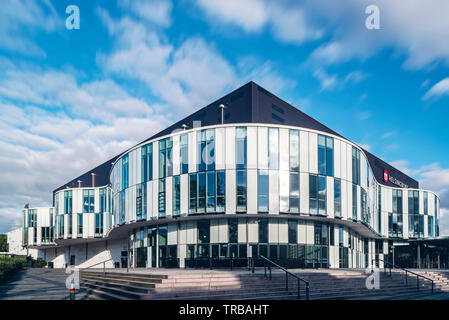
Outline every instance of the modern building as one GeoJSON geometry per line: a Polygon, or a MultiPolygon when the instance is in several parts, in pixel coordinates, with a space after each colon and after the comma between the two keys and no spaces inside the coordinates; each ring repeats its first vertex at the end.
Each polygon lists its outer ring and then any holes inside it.
{"type": "Polygon", "coordinates": [[[56,189],[53,193],[53,207],[24,209],[24,246],[36,248],[57,268],[68,265],[87,266],[109,259],[108,265],[154,268],[159,267],[219,267],[231,264],[245,266],[249,259],[263,255],[286,266],[335,268],[368,267],[374,258],[380,267],[393,246],[438,236],[439,197],[431,191],[420,189],[418,182],[311,117],[254,83],[250,82],[108,161],[56,189]]]}

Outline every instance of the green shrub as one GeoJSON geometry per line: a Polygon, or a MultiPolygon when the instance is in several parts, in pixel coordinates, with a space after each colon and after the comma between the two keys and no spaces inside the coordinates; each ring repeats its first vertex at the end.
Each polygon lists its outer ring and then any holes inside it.
{"type": "Polygon", "coordinates": [[[39,258],[35,261],[33,261],[33,267],[36,268],[42,268],[46,266],[47,264],[47,263],[44,259],[40,258],[39,258]]]}
{"type": "Polygon", "coordinates": [[[19,270],[23,269],[26,265],[26,259],[22,258],[15,258],[0,256],[0,283],[2,283],[8,279],[10,277],[16,272],[19,270]]]}

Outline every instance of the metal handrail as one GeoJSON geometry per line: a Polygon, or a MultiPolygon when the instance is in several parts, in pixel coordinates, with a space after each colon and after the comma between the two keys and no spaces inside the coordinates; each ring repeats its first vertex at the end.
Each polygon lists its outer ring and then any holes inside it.
{"type": "Polygon", "coordinates": [[[113,260],[113,258],[109,258],[109,259],[99,262],[89,266],[90,267],[87,267],[79,268],[80,275],[81,275],[81,271],[84,270],[91,268],[98,265],[103,264],[103,274],[104,278],[106,276],[105,267],[105,263],[109,261],[113,260]]]}
{"type": "MultiPolygon", "coordinates": [[[[300,283],[301,281],[305,283],[306,287],[306,300],[309,300],[309,293],[310,285],[309,281],[306,280],[288,271],[288,270],[262,255],[258,256],[264,261],[264,272],[265,278],[267,275],[267,266],[268,264],[269,273],[269,277],[270,281],[272,279],[271,266],[272,265],[280,269],[285,272],[286,276],[286,289],[288,292],[288,275],[290,275],[297,279],[298,287],[298,299],[300,299],[300,283]]],[[[252,259],[252,273],[254,273],[255,265],[255,261],[256,260],[252,259]]]]}
{"type": "Polygon", "coordinates": [[[399,269],[405,272],[405,281],[407,285],[408,283],[408,273],[415,275],[416,275],[417,283],[417,288],[419,291],[419,278],[422,278],[431,281],[431,285],[432,295],[434,292],[434,280],[432,279],[419,274],[407,269],[403,268],[392,263],[381,259],[372,259],[372,267],[371,269],[373,273],[373,262],[377,260],[377,261],[381,261],[384,262],[384,271],[386,276],[386,265],[390,266],[389,267],[389,273],[390,279],[392,275],[391,272],[392,267],[398,269],[399,269]]]}

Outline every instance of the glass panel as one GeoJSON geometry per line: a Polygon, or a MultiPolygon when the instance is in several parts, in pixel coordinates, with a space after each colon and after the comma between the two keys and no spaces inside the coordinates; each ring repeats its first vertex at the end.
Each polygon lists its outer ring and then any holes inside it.
{"type": "Polygon", "coordinates": [[[290,130],[290,171],[300,172],[299,171],[299,131],[297,130],[290,130]]]}
{"type": "Polygon", "coordinates": [[[199,213],[203,213],[205,212],[206,204],[206,175],[203,171],[202,173],[198,173],[198,205],[197,212],[199,213]]]}
{"type": "Polygon", "coordinates": [[[197,205],[197,174],[190,174],[189,177],[189,213],[196,213],[197,205]]]}
{"type": "Polygon", "coordinates": [[[206,161],[207,169],[208,171],[213,170],[215,170],[215,129],[209,129],[206,131],[207,151],[207,156],[206,161]]]}
{"type": "Polygon", "coordinates": [[[197,221],[198,237],[198,243],[209,243],[210,241],[210,220],[199,220],[197,221]]]}
{"type": "Polygon", "coordinates": [[[341,217],[341,180],[335,178],[334,181],[334,208],[335,216],[340,217],[341,217]]]}
{"type": "Polygon", "coordinates": [[[246,133],[246,127],[237,127],[236,130],[236,168],[238,169],[242,169],[246,168],[247,154],[246,156],[247,150],[247,145],[246,147],[247,142],[246,133]]]}
{"type": "Polygon", "coordinates": [[[258,219],[259,233],[259,243],[268,243],[268,219],[258,219]]]}
{"type": "Polygon", "coordinates": [[[175,216],[180,214],[180,177],[178,176],[174,176],[173,179],[173,215],[175,215],[175,216]]]}
{"type": "Polygon", "coordinates": [[[299,173],[290,173],[290,184],[289,205],[289,212],[295,214],[299,213],[299,173]]]}
{"type": "Polygon", "coordinates": [[[229,233],[229,243],[237,243],[238,241],[238,219],[228,219],[229,233]]]}
{"type": "Polygon", "coordinates": [[[289,220],[288,223],[288,243],[291,244],[295,244],[298,242],[297,233],[297,221],[295,220],[289,220]]]}
{"type": "Polygon", "coordinates": [[[318,212],[318,177],[315,175],[309,175],[309,206],[310,214],[317,214],[318,212]]]}
{"type": "Polygon", "coordinates": [[[324,175],[326,174],[326,141],[325,136],[321,135],[318,135],[318,173],[324,175]]]}
{"type": "Polygon", "coordinates": [[[246,176],[246,170],[238,170],[236,171],[237,195],[237,212],[246,212],[246,207],[247,191],[246,187],[247,183],[246,176]]]}
{"type": "Polygon", "coordinates": [[[159,188],[158,201],[159,201],[158,205],[159,213],[159,217],[165,217],[166,214],[165,209],[166,211],[165,202],[165,179],[160,179],[159,182],[159,188]]]}
{"type": "Polygon", "coordinates": [[[321,215],[326,215],[326,177],[322,176],[319,176],[318,181],[318,213],[321,215]]]}
{"type": "Polygon", "coordinates": [[[180,144],[181,164],[181,174],[185,174],[188,173],[188,136],[187,134],[183,134],[180,138],[180,144]]]}
{"type": "Polygon", "coordinates": [[[269,151],[269,169],[276,169],[276,171],[279,167],[279,130],[276,128],[269,128],[269,145],[268,143],[269,151]]]}
{"type": "Polygon", "coordinates": [[[268,206],[269,196],[268,198],[269,190],[269,180],[268,171],[266,170],[258,170],[258,211],[261,212],[268,212],[268,206]]]}
{"type": "Polygon", "coordinates": [[[207,212],[214,212],[216,207],[215,198],[216,195],[215,184],[216,175],[214,171],[207,173],[207,212]]]}
{"type": "Polygon", "coordinates": [[[217,174],[217,202],[216,211],[219,212],[224,212],[225,210],[225,192],[226,188],[225,181],[225,171],[218,171],[217,174]]]}

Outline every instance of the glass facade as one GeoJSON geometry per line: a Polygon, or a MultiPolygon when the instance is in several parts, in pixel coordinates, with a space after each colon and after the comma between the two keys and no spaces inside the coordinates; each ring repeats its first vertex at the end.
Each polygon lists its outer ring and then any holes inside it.
{"type": "Polygon", "coordinates": [[[309,204],[310,214],[326,215],[326,176],[319,176],[311,174],[309,177],[309,204]]]}
{"type": "Polygon", "coordinates": [[[258,170],[258,212],[265,213],[267,213],[269,209],[269,177],[268,170],[258,170]]]}
{"type": "Polygon", "coordinates": [[[84,189],[83,192],[83,212],[86,213],[93,213],[94,211],[94,189],[84,189]]]}
{"type": "Polygon", "coordinates": [[[236,198],[237,204],[236,211],[239,212],[246,212],[247,208],[247,174],[246,170],[237,170],[236,173],[236,198]]]}
{"type": "Polygon", "coordinates": [[[150,144],[146,145],[141,148],[141,158],[142,182],[144,182],[149,181],[153,179],[153,145],[151,142],[150,144]]]}
{"type": "Polygon", "coordinates": [[[340,217],[342,216],[341,209],[341,180],[336,178],[334,180],[334,213],[335,217],[340,217]]]}
{"type": "Polygon", "coordinates": [[[321,175],[334,176],[334,142],[333,138],[322,135],[318,135],[318,173],[321,175]]]}
{"type": "Polygon", "coordinates": [[[247,155],[247,138],[246,127],[237,127],[236,130],[236,168],[239,169],[246,169],[247,155]]]}
{"type": "Polygon", "coordinates": [[[389,237],[402,237],[403,233],[403,214],[402,199],[403,193],[402,195],[402,190],[392,190],[393,200],[392,198],[393,204],[393,212],[389,214],[389,237]]]}
{"type": "Polygon", "coordinates": [[[357,148],[353,147],[352,148],[352,182],[357,185],[360,185],[361,177],[360,171],[361,165],[360,151],[357,148]]]}

